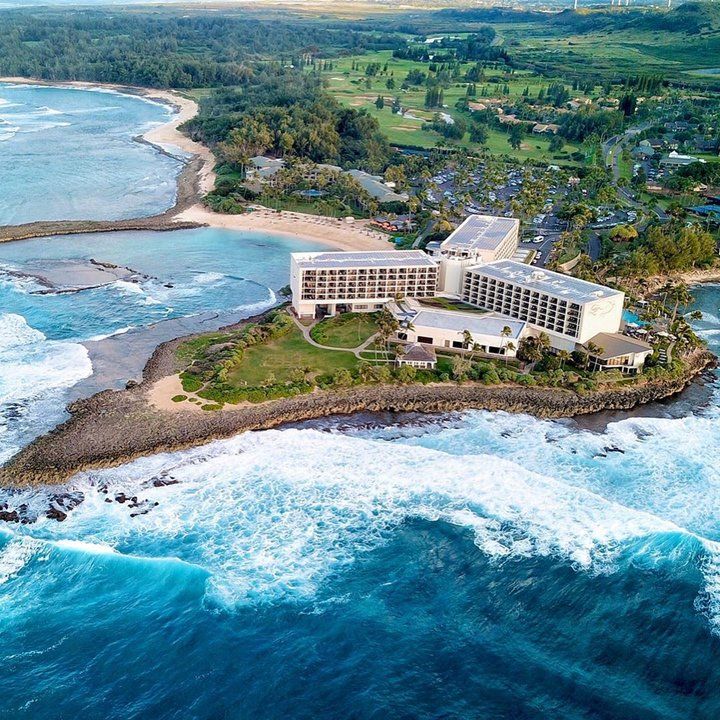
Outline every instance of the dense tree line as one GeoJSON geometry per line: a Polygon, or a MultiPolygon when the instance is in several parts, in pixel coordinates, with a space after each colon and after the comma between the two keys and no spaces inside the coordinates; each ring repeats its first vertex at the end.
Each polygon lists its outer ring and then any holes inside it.
{"type": "Polygon", "coordinates": [[[621,261],[619,270],[622,275],[640,277],[690,269],[711,263],[716,256],[717,250],[717,239],[710,233],[695,225],[689,227],[681,223],[671,223],[666,225],[654,225],[649,227],[634,249],[621,261]]]}
{"type": "Polygon", "coordinates": [[[289,63],[307,53],[349,51],[395,47],[400,41],[392,36],[358,32],[343,26],[327,27],[321,23],[292,19],[261,19],[248,14],[179,14],[167,8],[163,13],[140,12],[131,13],[113,9],[112,13],[90,10],[67,12],[35,10],[3,11],[0,26],[0,74],[37,77],[52,80],[83,80],[160,87],[188,88],[238,84],[246,80],[254,60],[267,58],[268,53],[289,63]]]}
{"type": "Polygon", "coordinates": [[[239,88],[218,90],[202,102],[199,115],[188,124],[188,129],[194,137],[217,148],[222,159],[232,166],[241,167],[249,157],[260,154],[304,158],[320,163],[329,163],[379,172],[387,166],[392,152],[376,120],[365,112],[343,107],[322,91],[319,78],[279,64],[265,64],[239,88]]]}

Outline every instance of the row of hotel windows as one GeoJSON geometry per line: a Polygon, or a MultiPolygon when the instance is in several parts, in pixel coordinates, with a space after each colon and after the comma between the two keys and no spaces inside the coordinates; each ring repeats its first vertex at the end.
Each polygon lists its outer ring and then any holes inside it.
{"type": "Polygon", "coordinates": [[[433,266],[425,266],[421,267],[379,268],[367,268],[369,269],[357,268],[323,269],[306,269],[302,271],[305,278],[311,277],[334,276],[355,276],[359,275],[366,276],[379,276],[381,277],[397,275],[408,275],[429,274],[433,275],[437,273],[437,267],[433,266]]]}
{"type": "Polygon", "coordinates": [[[481,281],[477,276],[467,275],[465,281],[463,298],[466,302],[522,320],[559,333],[575,337],[579,336],[580,306],[548,295],[510,284],[489,282],[484,277],[481,281]]]}

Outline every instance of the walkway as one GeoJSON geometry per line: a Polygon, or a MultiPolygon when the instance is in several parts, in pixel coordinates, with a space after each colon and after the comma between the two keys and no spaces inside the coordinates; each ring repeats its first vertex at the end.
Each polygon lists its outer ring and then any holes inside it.
{"type": "MultiPolygon", "coordinates": [[[[365,351],[374,341],[378,337],[378,333],[373,334],[360,344],[353,348],[327,346],[319,343],[314,340],[311,335],[311,331],[319,322],[314,320],[311,325],[307,326],[302,323],[295,315],[291,315],[296,325],[301,331],[305,340],[311,345],[320,349],[334,351],[347,352],[351,352],[359,359],[368,359],[362,357],[361,353],[365,351]]],[[[377,351],[381,355],[387,355],[387,351],[377,351]]],[[[378,358],[378,360],[389,361],[387,357],[383,358],[378,358]]]]}

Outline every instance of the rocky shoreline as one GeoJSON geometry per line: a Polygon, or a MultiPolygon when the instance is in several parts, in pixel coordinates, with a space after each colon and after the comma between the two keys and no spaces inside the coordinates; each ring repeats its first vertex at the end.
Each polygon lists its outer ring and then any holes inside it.
{"type": "Polygon", "coordinates": [[[148,402],[148,393],[156,381],[180,371],[175,351],[186,337],[160,344],[146,365],[142,382],[120,391],[107,390],[69,406],[70,419],[23,449],[0,469],[0,486],[11,487],[62,484],[81,471],[113,467],[147,455],[186,449],[247,431],[260,430],[336,415],[348,415],[361,412],[402,412],[445,413],[471,409],[525,413],[544,418],[561,418],[612,410],[626,410],[671,396],[680,392],[706,369],[715,365],[716,357],[703,348],[688,358],[686,373],[676,380],[658,380],[580,395],[570,390],[551,388],[527,388],[514,385],[486,386],[477,383],[392,386],[367,386],[340,391],[325,391],[217,412],[189,413],[162,411],[148,402]]]}

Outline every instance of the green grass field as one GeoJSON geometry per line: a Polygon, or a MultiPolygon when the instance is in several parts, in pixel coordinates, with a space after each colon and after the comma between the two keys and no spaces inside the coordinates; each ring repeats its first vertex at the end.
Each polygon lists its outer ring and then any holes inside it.
{"type": "Polygon", "coordinates": [[[293,370],[308,368],[312,374],[329,374],[340,368],[351,370],[356,368],[359,362],[351,352],[330,351],[317,348],[307,343],[299,329],[295,326],[287,334],[275,340],[247,348],[241,363],[228,375],[228,384],[240,387],[257,387],[263,384],[272,372],[277,383],[289,381],[293,370]]]}
{"type": "Polygon", "coordinates": [[[316,342],[331,347],[355,348],[366,340],[378,330],[374,315],[366,313],[345,313],[322,321],[312,329],[311,336],[316,342]]]}
{"type": "MultiPolygon", "coordinates": [[[[393,57],[391,51],[378,51],[359,56],[352,56],[335,60],[333,69],[322,73],[326,89],[342,104],[358,109],[363,109],[378,120],[381,130],[393,144],[432,148],[444,139],[435,131],[423,129],[423,125],[433,120],[436,111],[424,108],[425,87],[414,87],[404,91],[400,87],[411,69],[427,72],[427,64],[393,57]],[[365,70],[370,63],[378,63],[382,69],[387,65],[386,74],[369,78],[370,87],[366,85],[365,70]],[[406,115],[394,114],[391,108],[393,97],[399,97],[406,115]],[[375,105],[378,95],[385,97],[385,107],[379,110],[375,105]],[[386,83],[392,77],[397,87],[388,90],[386,83]],[[357,64],[357,69],[353,70],[353,64],[357,64]]],[[[568,143],[560,154],[549,152],[549,138],[527,135],[519,151],[512,150],[506,133],[491,128],[485,148],[494,155],[508,155],[521,160],[536,160],[561,164],[576,164],[568,156],[579,149],[579,145],[568,143]]],[[[483,88],[487,88],[487,97],[520,97],[526,88],[535,96],[542,87],[547,87],[551,81],[521,70],[508,74],[501,70],[485,69],[486,81],[476,84],[479,95],[483,88]],[[509,96],[501,94],[506,84],[509,90],[509,96]]],[[[466,97],[467,84],[460,79],[444,90],[444,112],[454,118],[470,117],[454,108],[458,100],[466,97]]],[[[461,141],[452,144],[477,150],[482,146],[471,142],[467,136],[461,141]]],[[[467,62],[462,69],[463,74],[472,64],[467,62]]],[[[477,101],[482,102],[483,98],[478,96],[477,101]]]]}

